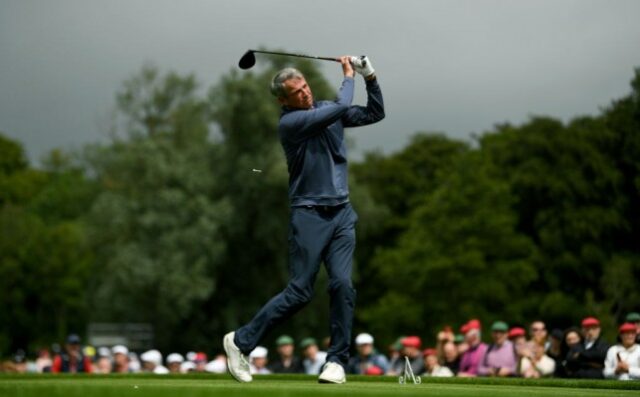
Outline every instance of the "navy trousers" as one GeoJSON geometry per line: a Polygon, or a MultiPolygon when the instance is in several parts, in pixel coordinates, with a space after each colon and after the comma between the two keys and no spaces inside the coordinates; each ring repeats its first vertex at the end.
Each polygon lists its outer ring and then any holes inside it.
{"type": "Polygon", "coordinates": [[[234,342],[244,354],[249,354],[263,339],[269,331],[306,305],[312,299],[314,283],[322,261],[325,263],[329,278],[330,312],[330,337],[331,341],[327,356],[327,361],[333,361],[346,367],[348,361],[356,293],[351,281],[352,269],[352,258],[355,247],[355,225],[357,221],[357,216],[350,203],[334,207],[314,206],[292,208],[289,233],[289,265],[290,279],[285,289],[274,297],[263,306],[251,321],[236,331],[234,342]]]}

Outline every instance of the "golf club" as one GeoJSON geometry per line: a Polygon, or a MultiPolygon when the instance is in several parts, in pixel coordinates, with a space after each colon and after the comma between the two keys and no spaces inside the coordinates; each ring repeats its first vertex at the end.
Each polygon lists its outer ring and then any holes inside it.
{"type": "Polygon", "coordinates": [[[249,69],[255,65],[255,53],[262,53],[267,54],[287,56],[313,59],[340,62],[339,58],[331,57],[324,57],[314,56],[302,54],[296,54],[279,52],[275,52],[258,50],[249,50],[240,58],[238,65],[241,69],[249,69]]]}

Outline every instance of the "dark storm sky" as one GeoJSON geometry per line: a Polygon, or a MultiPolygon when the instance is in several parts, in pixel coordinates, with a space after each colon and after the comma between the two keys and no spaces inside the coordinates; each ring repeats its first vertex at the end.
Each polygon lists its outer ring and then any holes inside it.
{"type": "MultiPolygon", "coordinates": [[[[596,114],[599,108],[628,93],[634,66],[640,66],[640,1],[611,0],[499,1],[495,0],[399,1],[242,1],[40,0],[0,0],[0,131],[22,142],[34,161],[53,147],[78,148],[87,143],[105,139],[116,90],[145,63],[155,64],[163,71],[193,72],[207,89],[233,67],[246,49],[262,46],[321,55],[368,54],[377,70],[387,105],[387,118],[379,125],[351,131],[356,143],[355,157],[376,147],[388,151],[400,148],[415,131],[440,131],[461,138],[490,129],[497,122],[521,123],[532,115],[549,115],[566,121],[577,115],[596,114]]],[[[327,63],[322,66],[327,78],[338,86],[341,79],[340,66],[327,63]]],[[[363,84],[359,83],[357,101],[364,102],[363,84]]]]}

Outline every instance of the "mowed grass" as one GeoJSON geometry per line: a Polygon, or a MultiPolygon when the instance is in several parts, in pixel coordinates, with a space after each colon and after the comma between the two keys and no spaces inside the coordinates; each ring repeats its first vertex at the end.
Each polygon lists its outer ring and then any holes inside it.
{"type": "Polygon", "coordinates": [[[540,380],[508,379],[423,379],[423,383],[400,385],[394,377],[349,377],[346,385],[317,384],[317,377],[305,376],[256,376],[254,382],[247,384],[237,383],[227,375],[197,375],[156,376],[150,375],[113,375],[107,376],[85,375],[0,375],[0,397],[73,397],[77,396],[106,397],[126,396],[145,397],[179,397],[244,396],[285,397],[346,396],[353,397],[376,396],[441,396],[445,397],[472,396],[486,397],[523,396],[640,396],[640,382],[562,380],[558,379],[540,380]]]}

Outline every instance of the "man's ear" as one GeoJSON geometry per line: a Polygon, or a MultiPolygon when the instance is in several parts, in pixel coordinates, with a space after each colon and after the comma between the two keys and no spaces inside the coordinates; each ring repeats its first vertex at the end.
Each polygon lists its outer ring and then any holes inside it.
{"type": "Polygon", "coordinates": [[[278,97],[277,99],[280,104],[284,106],[285,105],[287,105],[287,101],[286,97],[278,97]]]}

